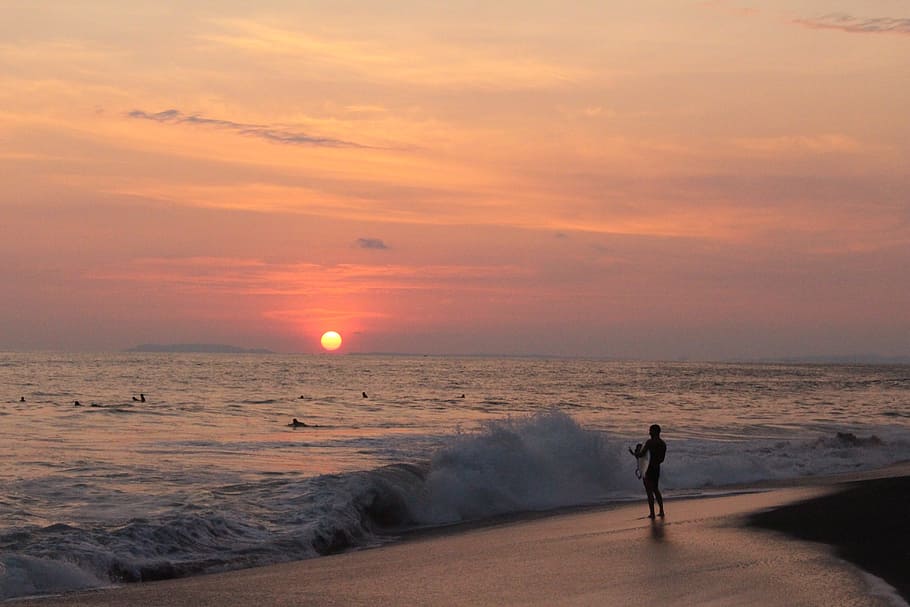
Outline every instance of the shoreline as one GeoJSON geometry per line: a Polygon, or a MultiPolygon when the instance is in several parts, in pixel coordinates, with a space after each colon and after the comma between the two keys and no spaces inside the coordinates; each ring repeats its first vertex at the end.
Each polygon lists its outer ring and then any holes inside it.
{"type": "MultiPolygon", "coordinates": [[[[116,605],[230,606],[265,605],[598,605],[641,600],[643,587],[665,604],[817,605],[859,601],[872,605],[895,605],[895,594],[882,584],[871,583],[867,572],[884,579],[908,601],[907,587],[892,573],[840,549],[837,533],[825,544],[797,539],[790,532],[821,528],[839,532],[845,524],[818,516],[818,508],[850,518],[850,503],[858,500],[872,510],[897,496],[907,504],[910,490],[910,464],[833,479],[807,479],[798,485],[701,497],[667,498],[667,520],[651,522],[645,518],[646,501],[506,518],[403,535],[400,542],[312,559],[220,573],[51,596],[15,599],[10,603],[40,607],[104,607],[116,605]],[[756,521],[783,516],[784,522],[760,525],[756,521]]],[[[855,521],[855,537],[878,548],[893,537],[869,531],[870,518],[855,521]]]]}
{"type": "Polygon", "coordinates": [[[749,515],[746,522],[751,526],[779,532],[802,540],[821,543],[832,547],[837,555],[889,583],[906,601],[910,602],[910,523],[904,513],[893,513],[893,508],[910,504],[910,475],[853,481],[836,488],[833,493],[749,515]]]}

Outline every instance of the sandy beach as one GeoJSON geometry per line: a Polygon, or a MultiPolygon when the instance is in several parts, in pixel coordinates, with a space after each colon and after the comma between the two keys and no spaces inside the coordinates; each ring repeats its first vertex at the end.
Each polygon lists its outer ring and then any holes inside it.
{"type": "Polygon", "coordinates": [[[644,501],[607,509],[570,513],[431,534],[387,546],[273,566],[30,600],[36,607],[140,605],[204,606],[377,605],[621,605],[644,601],[667,605],[905,605],[893,586],[900,586],[906,599],[907,586],[899,574],[908,570],[907,525],[901,521],[884,529],[874,516],[857,516],[856,503],[870,511],[893,511],[896,498],[906,504],[910,478],[900,475],[889,479],[785,488],[712,497],[667,500],[667,519],[650,522],[644,501]],[[859,560],[849,546],[858,538],[874,550],[895,545],[876,562],[859,560]],[[809,541],[794,540],[793,531],[808,534],[809,541]],[[889,579],[890,585],[870,572],[889,579]],[[846,559],[861,563],[867,571],[846,559]]]}
{"type": "Polygon", "coordinates": [[[884,579],[906,599],[910,601],[910,526],[903,510],[910,501],[910,476],[897,476],[853,482],[840,487],[836,491],[805,502],[787,505],[751,515],[746,519],[751,525],[779,531],[800,539],[832,545],[837,555],[884,579]]]}

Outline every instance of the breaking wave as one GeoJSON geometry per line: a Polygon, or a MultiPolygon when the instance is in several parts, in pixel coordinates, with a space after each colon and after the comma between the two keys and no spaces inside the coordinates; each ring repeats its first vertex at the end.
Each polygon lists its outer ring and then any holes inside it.
{"type": "MultiPolygon", "coordinates": [[[[307,558],[386,542],[409,530],[483,519],[503,514],[596,503],[636,496],[642,491],[633,473],[634,463],[625,451],[628,440],[580,427],[571,416],[555,411],[518,419],[488,423],[480,432],[456,434],[426,462],[388,465],[373,470],[298,479],[279,478],[202,490],[182,505],[173,505],[155,517],[131,519],[116,525],[102,523],[80,526],[61,524],[17,528],[0,535],[0,598],[54,593],[126,582],[157,580],[307,558]]],[[[797,444],[788,441],[720,444],[696,440],[672,442],[666,475],[668,489],[693,489],[726,483],[839,471],[838,462],[881,464],[895,462],[895,446],[879,438],[842,434],[797,444]],[[792,457],[798,450],[811,450],[812,458],[792,457]],[[857,450],[869,456],[856,457],[857,450]]],[[[908,454],[907,444],[896,449],[908,454]]]]}

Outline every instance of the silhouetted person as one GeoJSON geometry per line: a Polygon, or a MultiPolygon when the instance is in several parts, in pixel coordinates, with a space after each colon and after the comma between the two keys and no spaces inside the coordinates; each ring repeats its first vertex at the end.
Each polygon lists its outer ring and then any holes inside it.
{"type": "Polygon", "coordinates": [[[368,398],[368,396],[366,392],[364,392],[366,391],[362,392],[362,397],[364,398],[368,398]]]}
{"type": "Polygon", "coordinates": [[[655,497],[659,508],[659,516],[664,518],[664,512],[662,496],[659,488],[660,464],[664,461],[666,453],[666,444],[660,437],[661,429],[658,424],[652,424],[649,429],[650,438],[642,445],[637,445],[635,451],[629,450],[632,454],[639,458],[650,454],[647,470],[642,478],[647,495],[650,513],[648,518],[655,519],[654,509],[655,497]]]}
{"type": "Polygon", "coordinates": [[[74,400],[74,406],[79,407],[80,407],[83,405],[79,402],[81,401],[76,400],[75,402],[74,400]]]}
{"type": "Polygon", "coordinates": [[[20,399],[20,402],[24,403],[25,401],[26,403],[26,400],[24,396],[23,395],[20,399]]]}
{"type": "Polygon", "coordinates": [[[132,398],[133,401],[138,402],[146,402],[146,398],[145,398],[144,394],[140,394],[140,396],[139,398],[133,397],[132,398]]]}
{"type": "Polygon", "coordinates": [[[303,422],[299,422],[297,418],[293,418],[292,422],[287,426],[291,427],[295,427],[293,428],[302,427],[307,427],[307,424],[303,422]]]}

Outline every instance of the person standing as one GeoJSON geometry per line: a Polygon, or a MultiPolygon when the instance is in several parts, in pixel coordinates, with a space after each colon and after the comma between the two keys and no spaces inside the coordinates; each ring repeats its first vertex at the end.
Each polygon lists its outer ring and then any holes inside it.
{"type": "Polygon", "coordinates": [[[658,516],[665,517],[662,495],[659,489],[660,467],[665,458],[667,446],[665,442],[660,438],[661,428],[658,424],[652,424],[649,429],[650,438],[639,448],[634,451],[630,450],[637,458],[649,455],[649,462],[645,473],[642,478],[648,500],[650,513],[648,518],[655,519],[654,503],[655,505],[655,498],[659,508],[658,516]]]}

